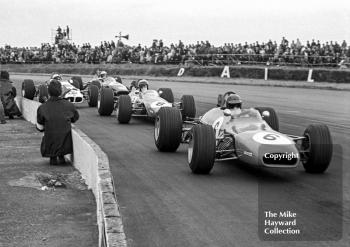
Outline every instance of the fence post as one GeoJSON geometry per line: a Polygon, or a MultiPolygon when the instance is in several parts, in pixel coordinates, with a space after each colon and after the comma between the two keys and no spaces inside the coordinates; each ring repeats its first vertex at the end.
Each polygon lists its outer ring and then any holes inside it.
{"type": "Polygon", "coordinates": [[[265,73],[264,78],[265,82],[268,78],[268,68],[265,68],[265,73]]]}

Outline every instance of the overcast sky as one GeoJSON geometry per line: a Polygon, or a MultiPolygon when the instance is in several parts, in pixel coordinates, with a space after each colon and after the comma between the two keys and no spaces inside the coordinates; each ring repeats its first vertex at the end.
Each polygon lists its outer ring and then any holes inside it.
{"type": "Polygon", "coordinates": [[[126,43],[133,45],[140,43],[144,45],[151,45],[153,39],[162,39],[167,45],[180,39],[186,43],[194,43],[198,40],[207,40],[216,45],[220,45],[226,42],[235,43],[275,40],[279,42],[284,35],[290,41],[299,37],[302,42],[313,38],[318,39],[322,42],[332,40],[341,42],[345,39],[350,44],[350,0],[334,0],[330,1],[318,0],[238,0],[204,0],[200,1],[190,0],[102,0],[98,1],[82,0],[0,0],[1,15],[0,20],[0,46],[7,44],[14,46],[38,46],[43,42],[51,42],[51,30],[68,25],[73,31],[73,41],[77,44],[88,42],[94,45],[103,40],[117,40],[113,37],[120,32],[130,35],[130,40],[126,43]]]}

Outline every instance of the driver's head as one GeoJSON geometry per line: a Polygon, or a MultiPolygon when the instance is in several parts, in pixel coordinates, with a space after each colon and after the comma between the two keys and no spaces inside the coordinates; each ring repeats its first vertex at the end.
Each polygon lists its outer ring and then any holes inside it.
{"type": "Polygon", "coordinates": [[[241,108],[242,104],[242,102],[241,97],[237,94],[232,94],[228,96],[226,100],[226,108],[231,109],[237,108],[241,108]]]}
{"type": "Polygon", "coordinates": [[[100,77],[104,79],[107,77],[107,72],[105,71],[101,71],[100,73],[100,77]]]}
{"type": "Polygon", "coordinates": [[[138,87],[141,92],[144,92],[148,90],[148,81],[143,79],[139,81],[138,86],[138,87]]]}
{"type": "Polygon", "coordinates": [[[115,79],[117,82],[122,83],[122,80],[120,76],[116,76],[115,79]]]}
{"type": "Polygon", "coordinates": [[[54,79],[60,81],[62,80],[62,78],[60,74],[53,74],[51,77],[51,79],[54,79]]]}

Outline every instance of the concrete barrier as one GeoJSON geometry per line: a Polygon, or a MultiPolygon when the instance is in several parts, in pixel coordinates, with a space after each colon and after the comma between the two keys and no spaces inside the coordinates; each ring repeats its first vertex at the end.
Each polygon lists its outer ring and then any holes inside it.
{"type": "MultiPolygon", "coordinates": [[[[73,149],[73,155],[69,157],[75,168],[79,170],[85,180],[85,182],[94,194],[97,208],[97,220],[99,232],[99,247],[112,247],[127,246],[126,237],[123,228],[122,220],[119,212],[119,208],[114,187],[113,178],[110,171],[108,156],[103,152],[97,144],[91,140],[88,136],[75,126],[73,125],[72,129],[73,149]]],[[[37,110],[40,105],[39,102],[17,97],[16,100],[24,118],[31,123],[36,124],[36,120],[37,110]]]]}

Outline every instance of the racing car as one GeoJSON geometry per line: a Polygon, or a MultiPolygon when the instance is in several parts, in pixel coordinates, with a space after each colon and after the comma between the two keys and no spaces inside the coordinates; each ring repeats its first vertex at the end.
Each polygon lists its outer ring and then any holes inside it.
{"type": "Polygon", "coordinates": [[[237,95],[233,92],[228,92],[223,95],[219,95],[217,107],[210,110],[201,117],[192,121],[186,121],[184,125],[179,118],[179,113],[176,109],[166,108],[160,110],[155,122],[154,138],[156,147],[161,151],[176,151],[181,143],[188,143],[188,163],[192,173],[207,174],[212,170],[215,161],[234,160],[239,160],[246,163],[263,167],[296,168],[300,162],[307,173],[322,173],[326,171],[331,161],[333,149],[331,133],[325,124],[311,124],[305,130],[302,136],[279,133],[279,123],[277,115],[274,109],[269,107],[258,107],[247,109],[241,109],[238,115],[232,109],[225,107],[231,95],[237,95]]]}
{"type": "MultiPolygon", "coordinates": [[[[62,86],[62,93],[61,97],[73,103],[82,103],[87,99],[89,106],[93,107],[97,105],[98,99],[98,89],[96,86],[84,85],[82,81],[81,77],[74,76],[67,80],[62,80],[61,76],[57,74],[53,74],[50,79],[55,79],[59,80],[62,86]]],[[[41,84],[36,87],[33,80],[29,79],[25,79],[22,83],[22,96],[28,99],[32,100],[37,96],[39,103],[44,103],[48,98],[48,84],[50,80],[46,81],[45,83],[41,84]]]]}
{"type": "Polygon", "coordinates": [[[161,88],[157,90],[158,91],[149,89],[149,86],[147,80],[141,79],[136,83],[132,83],[129,95],[121,95],[118,103],[116,106],[116,113],[118,121],[123,124],[129,123],[132,116],[137,117],[141,117],[156,118],[157,114],[161,108],[171,108],[178,109],[182,116],[182,119],[190,119],[195,117],[196,112],[195,103],[194,99],[192,95],[183,95],[180,102],[174,102],[174,97],[171,88],[161,88]]]}
{"type": "Polygon", "coordinates": [[[98,113],[102,116],[107,116],[111,115],[115,108],[121,95],[129,95],[129,89],[124,85],[123,85],[120,77],[107,77],[104,71],[99,74],[97,80],[96,78],[89,82],[91,89],[90,95],[94,95],[94,96],[98,97],[97,103],[98,113]]]}

